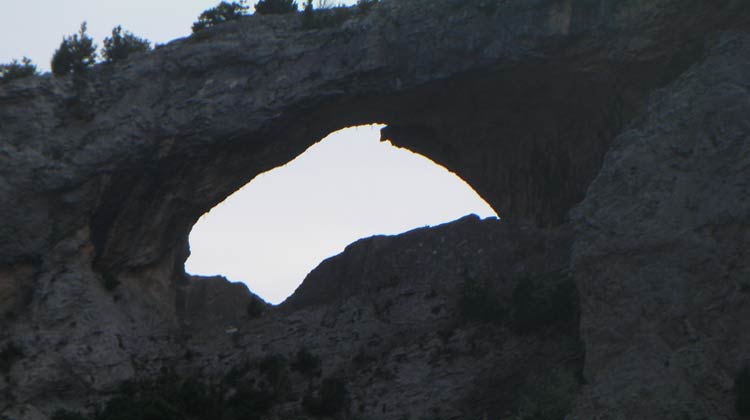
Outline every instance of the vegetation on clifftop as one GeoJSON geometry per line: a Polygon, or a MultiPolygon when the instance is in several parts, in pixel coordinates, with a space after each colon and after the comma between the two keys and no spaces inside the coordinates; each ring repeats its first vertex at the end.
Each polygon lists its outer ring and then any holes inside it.
{"type": "Polygon", "coordinates": [[[293,0],[260,0],[256,3],[255,8],[256,13],[261,14],[279,14],[294,13],[298,11],[298,4],[293,0]]]}
{"type": "Polygon", "coordinates": [[[230,3],[223,1],[219,4],[202,12],[197,21],[193,23],[192,29],[193,33],[197,32],[204,29],[218,25],[225,22],[235,20],[245,15],[248,8],[245,0],[241,0],[238,2],[234,2],[230,3]]]}
{"type": "Polygon", "coordinates": [[[102,55],[106,62],[117,62],[126,60],[132,54],[140,52],[148,52],[151,48],[150,41],[136,36],[128,31],[122,31],[122,27],[119,25],[112,30],[112,36],[104,39],[104,47],[102,51],[102,55]]]}
{"type": "MultiPolygon", "coordinates": [[[[98,62],[97,46],[87,32],[87,24],[83,21],[77,33],[65,37],[55,51],[51,60],[51,69],[54,76],[74,75],[81,76],[98,62]]],[[[313,0],[307,0],[302,14],[302,28],[307,29],[318,29],[338,25],[359,13],[366,13],[380,0],[358,0],[357,5],[353,7],[341,5],[335,6],[326,0],[319,0],[317,11],[313,6],[313,0]]],[[[101,54],[102,62],[109,63],[124,61],[134,53],[151,51],[151,41],[141,38],[128,31],[124,31],[119,24],[112,31],[111,36],[104,39],[101,54]]],[[[244,0],[232,2],[221,1],[217,6],[204,10],[192,26],[192,33],[246,16],[249,8],[244,0]]],[[[25,56],[21,61],[14,59],[10,63],[0,64],[0,85],[13,80],[38,75],[37,67],[25,56]]],[[[287,14],[299,12],[299,6],[295,0],[259,0],[254,6],[256,14],[287,14]]]]}
{"type": "Polygon", "coordinates": [[[51,64],[52,73],[57,76],[72,74],[82,74],[89,68],[95,64],[97,55],[96,52],[97,47],[92,38],[86,34],[87,27],[84,21],[80,27],[79,32],[70,36],[64,37],[59,47],[55,52],[52,59],[51,64]]]}
{"type": "Polygon", "coordinates": [[[0,64],[0,84],[6,83],[12,80],[33,76],[37,74],[37,68],[28,57],[24,57],[20,62],[15,59],[6,64],[0,64]]]}
{"type": "Polygon", "coordinates": [[[343,5],[333,6],[324,1],[320,2],[317,10],[314,8],[312,0],[307,0],[302,15],[302,27],[305,29],[319,29],[338,26],[345,21],[359,14],[368,13],[379,0],[358,0],[356,7],[351,7],[343,5]]]}

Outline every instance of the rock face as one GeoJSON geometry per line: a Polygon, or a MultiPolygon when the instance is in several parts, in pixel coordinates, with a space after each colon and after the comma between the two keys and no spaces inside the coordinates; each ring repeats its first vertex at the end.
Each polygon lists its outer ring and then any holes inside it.
{"type": "MultiPolygon", "coordinates": [[[[215,382],[231,368],[248,365],[232,378],[248,379],[264,354],[306,346],[325,355],[322,374],[333,374],[352,391],[347,401],[372,418],[432,415],[456,418],[560,415],[558,411],[530,403],[534,380],[566,391],[550,399],[568,407],[576,394],[572,418],[735,418],[734,376],[750,359],[747,244],[750,239],[748,128],[750,3],[743,0],[696,1],[498,0],[386,1],[325,28],[305,29],[299,16],[251,17],[210,29],[115,66],[99,66],[80,79],[35,77],[0,86],[0,414],[11,419],[45,419],[55,407],[84,408],[111,395],[126,380],[155,378],[162,371],[204,375],[215,382]],[[383,138],[432,158],[465,178],[504,219],[503,223],[466,221],[447,227],[361,242],[319,267],[288,302],[256,319],[247,316],[265,307],[238,285],[186,276],[187,235],[199,216],[261,172],[286,163],[334,129],[371,122],[386,122],[383,138]],[[576,331],[541,327],[525,337],[515,294],[521,277],[532,278],[550,300],[568,275],[575,279],[581,304],[580,333],[585,345],[585,387],[570,379],[580,358],[576,331]],[[492,306],[512,308],[501,321],[467,319],[456,302],[469,280],[492,286],[492,306]],[[356,370],[349,354],[361,347],[378,348],[378,357],[364,353],[356,370]],[[446,346],[455,359],[430,362],[446,346]],[[560,377],[545,378],[542,371],[553,365],[561,369],[560,377]],[[422,235],[436,255],[414,246],[422,235]],[[382,377],[363,372],[380,367],[389,373],[382,377]],[[512,390],[497,382],[498,378],[520,385],[512,390]]],[[[268,416],[298,415],[302,402],[275,402],[268,416]]],[[[322,379],[309,378],[308,413],[322,395],[322,379]]],[[[289,398],[305,394],[299,376],[283,394],[289,398]]]]}
{"type": "Polygon", "coordinates": [[[750,247],[750,119],[750,37],[745,34],[724,34],[703,62],[695,65],[668,87],[654,93],[644,115],[618,137],[605,159],[604,165],[575,214],[577,233],[573,263],[585,311],[580,329],[587,343],[587,377],[591,382],[580,411],[583,418],[599,415],[614,417],[620,412],[635,418],[656,417],[733,418],[734,412],[731,389],[737,372],[750,361],[750,247]]]}
{"type": "Polygon", "coordinates": [[[122,272],[156,264],[171,255],[180,264],[189,230],[198,217],[257,174],[287,162],[328,133],[344,126],[373,122],[390,124],[385,136],[438,161],[467,180],[504,217],[553,225],[563,220],[568,209],[583,198],[584,191],[597,172],[605,150],[624,123],[642,108],[646,94],[660,83],[666,83],[700,56],[706,34],[724,26],[745,2],[712,3],[713,14],[701,15],[708,5],[664,0],[647,4],[593,7],[589,2],[527,1],[498,2],[491,10],[471,2],[386,2],[364,16],[325,30],[302,30],[299,17],[253,17],[178,41],[119,66],[97,68],[84,82],[45,77],[9,85],[2,90],[3,168],[3,197],[14,197],[2,209],[2,264],[42,257],[55,242],[86,226],[90,231],[98,270],[122,272]]]}
{"type": "MultiPolygon", "coordinates": [[[[566,285],[571,233],[564,230],[546,232],[533,228],[470,216],[436,228],[424,228],[393,237],[373,237],[353,243],[340,255],[323,262],[288,301],[256,318],[244,313],[222,319],[198,329],[185,344],[186,351],[202,357],[187,364],[186,371],[217,374],[229,372],[233,366],[245,366],[242,378],[263,378],[263,360],[287,360],[290,381],[289,402],[275,406],[263,418],[298,418],[306,413],[300,401],[327,378],[342,380],[350,394],[342,413],[353,417],[386,419],[417,418],[479,418],[528,412],[551,397],[550,409],[570,410],[579,384],[584,353],[578,337],[576,293],[555,296],[561,303],[570,304],[571,311],[559,311],[554,322],[528,325],[524,311],[534,309],[531,302],[522,302],[514,293],[520,283],[546,280],[545,289],[566,285]],[[306,377],[295,365],[298,351],[303,350],[320,358],[320,373],[306,377]],[[549,393],[546,386],[561,385],[556,393],[549,393]]],[[[201,288],[190,301],[199,307],[207,300],[204,281],[194,278],[189,287],[201,288]]],[[[546,301],[542,290],[533,290],[535,302],[546,301]]],[[[185,311],[201,319],[204,315],[188,306],[185,311]]]]}

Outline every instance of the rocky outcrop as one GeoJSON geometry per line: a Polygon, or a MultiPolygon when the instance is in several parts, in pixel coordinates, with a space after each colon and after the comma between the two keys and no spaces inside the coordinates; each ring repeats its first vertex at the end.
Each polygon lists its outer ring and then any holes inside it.
{"type": "Polygon", "coordinates": [[[654,93],[644,114],[617,138],[583,203],[576,211],[575,273],[583,301],[582,333],[587,344],[586,371],[590,384],[579,411],[582,418],[627,416],[631,418],[735,418],[733,382],[739,371],[750,362],[750,296],[748,283],[750,272],[750,140],[750,38],[747,34],[724,34],[704,61],[692,67],[668,87],[654,93]]]}
{"type": "Polygon", "coordinates": [[[354,417],[388,419],[441,417],[448,418],[518,417],[542,409],[563,413],[570,409],[580,384],[583,352],[578,335],[576,293],[544,294],[567,285],[571,234],[566,229],[548,232],[531,227],[471,216],[434,228],[422,228],[396,236],[377,236],[356,242],[312,271],[291,299],[261,314],[242,313],[206,321],[204,308],[230,286],[217,280],[192,279],[189,283],[186,312],[204,324],[185,342],[183,350],[191,359],[180,364],[187,377],[191,371],[221,383],[232,369],[243,379],[265,378],[264,361],[277,360],[289,386],[275,398],[287,402],[274,404],[261,418],[298,418],[310,414],[303,401],[329,377],[343,382],[349,395],[340,411],[354,417]],[[560,304],[561,310],[539,322],[528,321],[539,314],[539,302],[560,304]],[[301,351],[319,359],[318,372],[305,372],[298,360],[301,351]],[[520,283],[531,287],[534,303],[517,297],[520,283]],[[550,386],[562,387],[550,392],[550,386]]]}
{"type": "MultiPolygon", "coordinates": [[[[38,77],[0,85],[0,357],[0,413],[12,419],[45,418],[54,406],[75,406],[111,395],[127,379],[152,378],[172,369],[187,375],[199,368],[215,379],[234,365],[250,363],[269,350],[302,343],[334,356],[324,369],[341,373],[352,389],[389,395],[381,414],[389,417],[410,403],[422,414],[432,409],[415,385],[440,378],[437,394],[452,417],[521,408],[519,397],[482,374],[527,383],[556,357],[549,351],[559,342],[578,363],[570,331],[521,341],[512,318],[495,325],[460,326],[459,342],[476,333],[479,349],[502,349],[482,360],[466,358],[458,342],[459,363],[424,367],[424,344],[437,330],[430,322],[458,322],[457,307],[446,315],[429,312],[419,297],[431,281],[444,286],[440,304],[447,305],[473,272],[498,288],[498,302],[512,303],[515,284],[506,274],[527,272],[541,284],[563,280],[538,272],[566,272],[575,279],[581,299],[581,335],[586,345],[585,386],[562,387],[578,393],[573,418],[733,418],[733,376],[748,361],[747,322],[748,160],[747,139],[749,3],[744,0],[616,2],[606,0],[466,1],[386,1],[325,28],[305,29],[299,16],[250,17],[195,34],[116,66],[99,66],[81,79],[38,77]],[[370,122],[386,122],[383,138],[432,158],[465,178],[493,207],[508,225],[462,221],[461,235],[438,230],[407,235],[403,240],[376,238],[353,246],[341,257],[322,264],[286,304],[256,319],[248,319],[255,301],[242,287],[184,275],[188,232],[199,216],[258,174],[289,161],[332,130],[370,122]],[[353,319],[359,309],[369,333],[392,337],[377,362],[367,357],[364,369],[384,364],[400,382],[378,389],[378,378],[355,375],[344,355],[356,341],[343,319],[353,319]],[[421,234],[449,238],[432,247],[447,260],[434,261],[410,241],[421,234]],[[402,376],[390,360],[400,353],[421,355],[412,363],[425,369],[402,376]],[[519,351],[542,356],[525,361],[503,343],[523,341],[519,351]],[[467,371],[455,379],[461,390],[440,374],[467,371]],[[501,389],[495,397],[466,390],[501,389]],[[492,262],[471,253],[495,252],[492,262]],[[481,387],[466,385],[475,372],[481,387]],[[539,247],[508,242],[527,239],[539,247]]],[[[374,417],[377,397],[353,396],[374,417]]],[[[270,411],[280,416],[300,409],[297,401],[270,411]]]]}

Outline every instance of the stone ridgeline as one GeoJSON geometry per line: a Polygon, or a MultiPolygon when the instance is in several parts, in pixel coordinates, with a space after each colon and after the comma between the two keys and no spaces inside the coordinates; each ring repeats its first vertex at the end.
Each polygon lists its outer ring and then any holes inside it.
{"type": "Polygon", "coordinates": [[[171,43],[119,65],[97,67],[81,81],[43,76],[0,85],[0,416],[10,419],[47,419],[58,407],[107,417],[122,403],[136,410],[139,404],[177,416],[193,411],[195,418],[298,418],[562,418],[738,418],[743,366],[750,364],[750,133],[750,7],[746,1],[529,1],[385,0],[371,9],[324,28],[304,29],[299,16],[248,17],[171,43]],[[313,271],[294,296],[277,308],[267,308],[242,287],[219,279],[198,279],[184,275],[188,232],[198,217],[257,174],[287,162],[332,130],[369,122],[386,122],[382,137],[427,156],[465,178],[503,217],[503,221],[464,219],[445,226],[361,241],[313,271]]]}

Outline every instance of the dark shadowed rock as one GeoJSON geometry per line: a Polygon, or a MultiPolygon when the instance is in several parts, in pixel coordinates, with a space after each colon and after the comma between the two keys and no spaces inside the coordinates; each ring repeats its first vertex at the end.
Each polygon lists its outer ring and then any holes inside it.
{"type": "MultiPolygon", "coordinates": [[[[477,418],[526,413],[536,407],[569,412],[580,385],[583,351],[578,335],[577,293],[546,300],[543,289],[555,289],[571,280],[567,273],[571,236],[567,228],[548,232],[529,225],[520,225],[471,216],[432,228],[421,228],[396,236],[376,236],[355,242],[341,254],[326,260],[309,274],[291,298],[259,318],[240,317],[197,330],[187,343],[191,353],[204,356],[189,363],[192,370],[220,374],[247,361],[284,357],[292,366],[300,348],[319,358],[321,379],[333,375],[346,383],[352,410],[365,418],[400,419],[407,415],[417,418],[439,415],[450,418],[477,418]],[[513,295],[519,284],[532,278],[543,282],[531,292],[547,304],[571,304],[574,312],[530,327],[517,325],[523,310],[538,311],[513,295]],[[561,387],[549,393],[550,386],[561,387]]],[[[309,381],[290,367],[291,393],[304,393],[306,387],[320,386],[320,378],[309,381]]],[[[298,418],[300,405],[286,404],[274,409],[272,418],[298,418]]],[[[211,289],[226,290],[214,281],[204,289],[211,296],[211,289]]],[[[246,377],[263,374],[250,368],[246,377]]]]}
{"type": "Polygon", "coordinates": [[[605,158],[604,165],[574,217],[579,230],[575,242],[574,266],[583,301],[582,333],[587,345],[586,374],[591,383],[579,411],[581,418],[603,415],[615,418],[619,412],[635,418],[734,418],[733,378],[750,360],[750,295],[747,282],[750,276],[750,119],[750,37],[746,34],[724,34],[703,62],[690,68],[671,85],[654,93],[643,116],[619,136],[605,158]]]}

